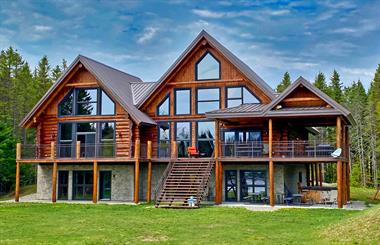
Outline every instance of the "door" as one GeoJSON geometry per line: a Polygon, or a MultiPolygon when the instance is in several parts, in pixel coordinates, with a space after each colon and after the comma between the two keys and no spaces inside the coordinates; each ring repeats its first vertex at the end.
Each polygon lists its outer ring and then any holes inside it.
{"type": "Polygon", "coordinates": [[[259,196],[264,197],[262,196],[266,196],[266,172],[264,171],[240,170],[240,183],[241,181],[240,190],[240,201],[243,201],[251,199],[256,200],[259,196]]]}
{"type": "Polygon", "coordinates": [[[235,170],[226,170],[225,173],[225,200],[228,201],[237,201],[237,171],[235,170]]]}
{"type": "Polygon", "coordinates": [[[76,200],[91,200],[92,198],[93,184],[93,171],[73,171],[73,199],[76,200]]]}
{"type": "Polygon", "coordinates": [[[111,200],[111,192],[112,172],[110,171],[100,171],[100,183],[99,198],[102,200],[111,200]]]}
{"type": "Polygon", "coordinates": [[[69,171],[60,171],[62,170],[58,171],[58,199],[61,200],[68,200],[68,181],[69,171]]]}
{"type": "Polygon", "coordinates": [[[96,134],[94,133],[78,133],[77,136],[77,141],[79,141],[81,142],[80,151],[80,156],[85,158],[88,157],[94,157],[95,155],[95,150],[96,134]]]}

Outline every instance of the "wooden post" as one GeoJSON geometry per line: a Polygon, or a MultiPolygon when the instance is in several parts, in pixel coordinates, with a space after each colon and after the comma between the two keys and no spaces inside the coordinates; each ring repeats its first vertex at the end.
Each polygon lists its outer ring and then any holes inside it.
{"type": "Polygon", "coordinates": [[[57,199],[56,195],[57,185],[57,162],[55,161],[53,162],[52,177],[52,202],[55,203],[57,199]]]}
{"type": "Polygon", "coordinates": [[[222,192],[221,188],[222,188],[221,180],[222,178],[220,176],[222,172],[221,171],[221,165],[219,161],[219,122],[217,119],[215,122],[215,145],[214,149],[215,167],[215,204],[221,204],[222,200],[222,192]]]}
{"type": "Polygon", "coordinates": [[[171,157],[172,159],[176,159],[178,158],[177,149],[177,143],[174,139],[171,143],[171,157]]]}
{"type": "Polygon", "coordinates": [[[346,187],[347,195],[346,193],[347,197],[347,200],[349,203],[350,199],[350,164],[351,163],[347,162],[346,174],[346,178],[347,182],[346,185],[347,189],[346,187]]]}
{"type": "Polygon", "coordinates": [[[323,177],[322,168],[322,164],[319,164],[319,169],[318,167],[319,171],[319,186],[322,186],[323,184],[323,177]]]}
{"type": "Polygon", "coordinates": [[[221,161],[218,161],[219,167],[219,196],[218,194],[219,198],[219,204],[221,204],[223,199],[223,166],[221,161]]]}
{"type": "Polygon", "coordinates": [[[275,204],[275,200],[274,183],[274,164],[272,159],[273,147],[272,148],[273,142],[273,126],[272,119],[269,119],[269,161],[269,179],[270,191],[269,190],[270,197],[270,206],[272,206],[272,208],[275,204]]]}
{"type": "Polygon", "coordinates": [[[151,185],[152,167],[152,141],[148,141],[147,144],[147,155],[148,165],[147,182],[147,196],[146,198],[148,203],[151,202],[151,185]]]}
{"type": "Polygon", "coordinates": [[[15,202],[19,202],[19,196],[20,190],[19,192],[20,186],[20,162],[18,161],[16,161],[16,175],[15,192],[15,202]]]}
{"type": "Polygon", "coordinates": [[[315,176],[316,184],[314,185],[319,186],[319,165],[317,162],[315,165],[314,163],[315,171],[315,176]]]}
{"type": "Polygon", "coordinates": [[[93,192],[92,199],[93,203],[97,203],[98,197],[97,199],[98,189],[98,164],[96,160],[93,163],[93,192]]]}
{"type": "Polygon", "coordinates": [[[81,143],[82,142],[78,141],[76,143],[76,159],[80,159],[80,147],[81,143]]]}
{"type": "Polygon", "coordinates": [[[310,165],[309,164],[305,164],[306,170],[306,185],[309,186],[310,186],[310,165]]]}
{"type": "Polygon", "coordinates": [[[53,140],[51,143],[51,150],[50,148],[51,153],[50,156],[51,154],[51,159],[55,159],[55,143],[53,140]]]}
{"type": "MultiPolygon", "coordinates": [[[[337,162],[337,194],[338,208],[342,208],[343,206],[343,186],[342,170],[343,172],[342,162],[343,161],[339,160],[337,162]]],[[[341,148],[341,135],[342,131],[341,118],[339,117],[337,117],[336,124],[336,146],[337,148],[341,148]]]]}
{"type": "Polygon", "coordinates": [[[135,167],[134,184],[134,202],[137,203],[139,202],[139,165],[140,147],[140,139],[136,139],[135,142],[135,150],[134,154],[135,158],[135,167]]]}
{"type": "Polygon", "coordinates": [[[311,186],[314,186],[315,181],[314,180],[314,175],[315,177],[314,170],[314,165],[312,164],[310,165],[311,169],[311,186]]]}

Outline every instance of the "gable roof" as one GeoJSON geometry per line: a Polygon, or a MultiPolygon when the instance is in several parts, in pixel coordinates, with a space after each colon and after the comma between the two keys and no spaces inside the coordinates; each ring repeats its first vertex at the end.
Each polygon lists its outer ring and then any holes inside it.
{"type": "Polygon", "coordinates": [[[137,83],[143,83],[141,79],[96,61],[82,55],[78,55],[68,68],[39,101],[34,107],[25,117],[21,122],[19,126],[24,127],[26,124],[33,116],[59,85],[63,82],[65,77],[80,63],[93,75],[95,76],[102,88],[128,112],[134,122],[139,125],[140,124],[156,125],[155,121],[154,121],[144,113],[139,110],[134,106],[131,84],[132,82],[137,83]]]}
{"type": "Polygon", "coordinates": [[[153,86],[155,86],[156,82],[133,82],[135,83],[131,83],[132,93],[133,97],[133,101],[134,105],[139,104],[148,94],[148,93],[153,86]]]}
{"type": "Polygon", "coordinates": [[[275,95],[273,89],[260,77],[247,65],[237,57],[225,47],[203,29],[198,35],[185,50],[169,68],[160,78],[154,86],[148,92],[146,97],[137,104],[138,108],[146,101],[149,97],[170,75],[181,63],[187,56],[197,45],[203,38],[206,39],[209,44],[220,52],[235,66],[251,81],[257,85],[269,98],[274,99],[275,95]]]}
{"type": "Polygon", "coordinates": [[[324,111],[332,113],[336,112],[341,114],[349,120],[351,124],[355,124],[355,123],[350,111],[343,106],[338,103],[326,94],[313,85],[311,83],[301,76],[293,83],[282,93],[274,100],[271,102],[265,110],[265,115],[274,115],[277,113],[286,113],[286,111],[293,114],[299,111],[304,110],[309,110],[309,113],[314,110],[320,111],[324,111]],[[317,107],[293,108],[283,108],[279,110],[271,110],[277,105],[297,88],[301,85],[303,86],[316,95],[333,108],[317,107]]]}

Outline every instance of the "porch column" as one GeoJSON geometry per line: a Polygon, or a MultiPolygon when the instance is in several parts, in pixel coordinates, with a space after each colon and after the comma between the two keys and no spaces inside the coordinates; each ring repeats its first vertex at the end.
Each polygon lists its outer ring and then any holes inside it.
{"type": "Polygon", "coordinates": [[[96,160],[93,163],[93,194],[92,199],[93,203],[97,203],[98,186],[98,164],[96,160]]]}
{"type": "Polygon", "coordinates": [[[147,183],[147,195],[146,199],[148,203],[151,202],[151,185],[152,167],[152,159],[151,161],[152,155],[152,141],[148,141],[147,144],[147,152],[148,166],[147,183]]]}
{"type": "Polygon", "coordinates": [[[314,185],[319,186],[319,164],[317,163],[313,166],[315,166],[315,174],[316,184],[314,185]]]}
{"type": "MultiPolygon", "coordinates": [[[[337,194],[338,208],[342,208],[343,206],[343,181],[342,170],[343,172],[342,160],[339,159],[337,162],[337,194]]],[[[341,118],[339,117],[337,117],[336,122],[336,146],[337,148],[341,148],[342,147],[341,142],[342,127],[341,122],[341,118]]]]}
{"type": "Polygon", "coordinates": [[[272,206],[272,208],[275,204],[275,200],[274,183],[274,164],[272,159],[272,155],[273,149],[272,150],[273,131],[273,126],[272,119],[269,119],[269,148],[269,184],[270,188],[269,192],[270,202],[270,206],[272,206]]]}
{"type": "Polygon", "coordinates": [[[134,182],[134,202],[137,203],[139,202],[139,164],[140,146],[140,139],[136,139],[135,142],[135,150],[134,154],[135,158],[135,165],[134,182]]]}
{"type": "Polygon", "coordinates": [[[346,175],[346,188],[347,186],[346,190],[347,194],[346,195],[348,203],[350,200],[350,166],[349,162],[347,162],[346,175]]]}
{"type": "Polygon", "coordinates": [[[221,204],[222,200],[222,191],[221,176],[220,178],[221,172],[221,165],[219,161],[219,142],[220,138],[219,131],[219,122],[217,119],[215,122],[215,145],[214,149],[215,169],[215,204],[221,204]]]}
{"type": "Polygon", "coordinates": [[[54,159],[52,173],[52,202],[55,203],[57,198],[56,198],[57,182],[57,163],[54,159]]]}
{"type": "Polygon", "coordinates": [[[323,176],[322,169],[322,165],[320,162],[319,166],[318,170],[319,168],[319,186],[322,186],[323,184],[323,176]]]}
{"type": "Polygon", "coordinates": [[[347,125],[346,126],[344,129],[345,131],[345,138],[346,158],[347,163],[346,168],[346,198],[347,200],[345,201],[350,201],[350,164],[350,155],[349,138],[349,129],[347,125]]]}
{"type": "Polygon", "coordinates": [[[311,186],[314,186],[314,181],[315,183],[314,178],[314,165],[312,164],[310,164],[311,174],[311,186]]]}
{"type": "Polygon", "coordinates": [[[306,170],[306,185],[309,186],[310,186],[310,170],[309,172],[310,168],[310,165],[309,164],[305,164],[306,170]]]}
{"type": "Polygon", "coordinates": [[[20,178],[20,164],[19,160],[21,159],[21,143],[17,143],[16,146],[16,175],[15,192],[15,202],[19,202],[20,178]]]}

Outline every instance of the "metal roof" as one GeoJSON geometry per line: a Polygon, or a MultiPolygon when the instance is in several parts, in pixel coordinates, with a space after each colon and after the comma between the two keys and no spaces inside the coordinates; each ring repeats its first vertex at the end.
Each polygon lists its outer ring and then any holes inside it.
{"type": "Polygon", "coordinates": [[[76,65],[80,63],[92,74],[96,77],[101,87],[128,112],[135,123],[140,124],[156,125],[156,122],[154,121],[147,115],[136,108],[133,103],[133,98],[131,86],[130,82],[139,83],[143,83],[141,79],[106,65],[84,56],[79,55],[72,63],[69,67],[40,100],[21,122],[19,126],[24,127],[27,123],[53,92],[62,82],[67,75],[71,72],[76,65]]]}
{"type": "Polygon", "coordinates": [[[133,97],[133,101],[134,105],[139,104],[146,96],[147,98],[148,93],[152,87],[157,83],[155,82],[138,82],[136,83],[131,83],[132,93],[133,97]]]}
{"type": "Polygon", "coordinates": [[[234,113],[255,113],[262,112],[266,106],[269,104],[260,104],[254,103],[250,103],[248,104],[244,104],[234,107],[233,107],[207,112],[207,114],[215,114],[234,113]]]}
{"type": "Polygon", "coordinates": [[[153,93],[169,76],[180,64],[187,56],[196,46],[204,37],[210,45],[219,51],[234,65],[253,83],[265,93],[269,98],[274,99],[275,95],[273,89],[260,77],[247,65],[220,43],[204,30],[202,30],[198,35],[185,50],[169,68],[160,78],[154,86],[150,90],[147,94],[148,96],[143,99],[137,106],[140,108],[142,105],[153,93]]]}

